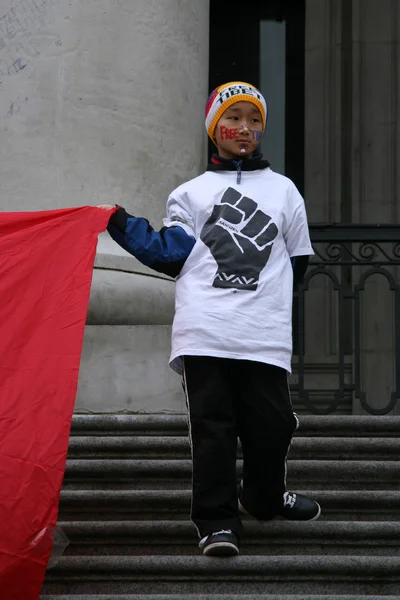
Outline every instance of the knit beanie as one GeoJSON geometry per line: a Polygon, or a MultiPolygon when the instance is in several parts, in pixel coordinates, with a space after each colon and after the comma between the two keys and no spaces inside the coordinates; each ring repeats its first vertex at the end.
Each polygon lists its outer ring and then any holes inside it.
{"type": "Polygon", "coordinates": [[[251,102],[259,109],[262,119],[263,132],[264,132],[267,120],[267,105],[263,96],[257,88],[250,84],[244,82],[236,81],[234,82],[229,82],[218,87],[211,93],[207,101],[205,111],[205,123],[208,135],[213,140],[216,126],[220,118],[227,108],[236,102],[245,101],[251,102]]]}

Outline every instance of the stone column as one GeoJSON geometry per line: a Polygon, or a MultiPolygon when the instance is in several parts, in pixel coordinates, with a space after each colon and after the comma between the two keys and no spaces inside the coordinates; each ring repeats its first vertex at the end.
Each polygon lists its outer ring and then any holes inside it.
{"type": "MultiPolygon", "coordinates": [[[[400,6],[398,0],[307,0],[306,9],[306,199],[310,222],[399,223],[399,188],[400,96],[398,92],[400,75],[400,6]]],[[[380,275],[368,279],[361,310],[362,390],[367,392],[370,404],[376,408],[386,405],[394,386],[394,304],[387,280],[380,275]]],[[[309,297],[307,317],[308,365],[321,373],[319,384],[324,387],[329,379],[322,374],[337,364],[337,303],[328,278],[317,277],[309,297]]],[[[344,409],[362,413],[359,403],[349,398],[344,409]]],[[[353,284],[358,281],[360,271],[353,268],[353,284]]],[[[349,355],[348,371],[354,371],[354,365],[349,355]]],[[[333,368],[332,385],[336,386],[333,368]]],[[[349,329],[353,325],[350,314],[349,329]]],[[[339,277],[344,275],[338,270],[339,277]]]]}
{"type": "MultiPolygon", "coordinates": [[[[341,189],[341,0],[307,0],[306,6],[305,59],[305,197],[309,221],[315,223],[340,222],[341,189]]],[[[320,390],[338,387],[337,369],[338,365],[337,330],[337,302],[331,281],[328,277],[320,275],[311,280],[310,289],[306,294],[305,369],[306,375],[305,386],[316,391],[311,395],[315,405],[322,407],[326,406],[330,394],[320,390]]],[[[351,410],[351,400],[347,399],[340,408],[345,411],[351,410]]]]}
{"type": "Polygon", "coordinates": [[[306,7],[305,91],[305,195],[310,222],[331,222],[340,221],[340,203],[341,121],[341,0],[307,0],[306,7]]]}
{"type": "MultiPolygon", "coordinates": [[[[400,210],[400,171],[399,166],[400,116],[400,5],[398,0],[353,0],[353,61],[354,69],[353,92],[352,169],[352,212],[354,221],[362,223],[390,223],[399,224],[400,210]]],[[[389,289],[389,282],[384,275],[375,275],[367,279],[362,297],[362,323],[361,336],[362,362],[361,366],[362,388],[366,393],[370,405],[377,408],[386,406],[395,387],[395,368],[394,357],[396,332],[394,325],[395,307],[393,291],[389,289]]],[[[399,281],[399,270],[388,267],[387,271],[399,281]]],[[[394,412],[400,415],[400,398],[394,412]]]]}
{"type": "MultiPolygon", "coordinates": [[[[64,0],[0,0],[0,174],[1,178],[0,211],[38,210],[103,203],[119,203],[135,215],[147,217],[156,229],[161,226],[168,193],[184,181],[199,174],[205,166],[206,142],[203,113],[208,87],[209,3],[205,0],[86,0],[80,3],[64,0]]],[[[170,373],[167,366],[174,291],[174,281],[155,275],[121,250],[104,234],[99,243],[82,364],[77,410],[108,411],[124,410],[157,412],[163,410],[182,411],[184,407],[179,378],[170,373]]]]}

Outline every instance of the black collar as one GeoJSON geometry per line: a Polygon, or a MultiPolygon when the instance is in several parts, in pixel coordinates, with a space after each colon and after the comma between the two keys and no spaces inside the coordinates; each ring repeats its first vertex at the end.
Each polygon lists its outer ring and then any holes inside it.
{"type": "Polygon", "coordinates": [[[250,158],[244,158],[240,160],[222,158],[217,154],[213,154],[211,161],[207,167],[207,171],[251,171],[264,169],[270,166],[270,163],[266,160],[262,160],[262,154],[257,154],[250,158]]]}

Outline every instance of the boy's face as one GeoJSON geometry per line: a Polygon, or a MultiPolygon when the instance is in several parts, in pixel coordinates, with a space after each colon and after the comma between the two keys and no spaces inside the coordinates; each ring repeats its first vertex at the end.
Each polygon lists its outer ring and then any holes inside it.
{"type": "Polygon", "coordinates": [[[260,112],[256,106],[250,102],[244,101],[240,101],[227,108],[219,120],[216,127],[215,132],[214,142],[217,146],[219,155],[224,158],[245,158],[250,157],[261,141],[263,129],[261,116],[260,112]]]}

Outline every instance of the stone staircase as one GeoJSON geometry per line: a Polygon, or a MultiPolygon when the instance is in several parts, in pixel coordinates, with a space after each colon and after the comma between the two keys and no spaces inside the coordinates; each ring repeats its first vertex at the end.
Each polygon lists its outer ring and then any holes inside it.
{"type": "MultiPolygon", "coordinates": [[[[288,488],[308,494],[321,503],[323,511],[320,521],[307,523],[292,523],[281,520],[260,523],[249,517],[244,519],[245,530],[239,558],[206,558],[199,553],[195,529],[188,517],[190,509],[191,465],[185,416],[125,415],[96,416],[74,415],[68,460],[60,506],[59,523],[71,543],[56,567],[48,570],[41,596],[42,600],[247,600],[351,600],[369,598],[388,600],[400,597],[400,417],[304,416],[293,442],[288,465],[288,488]]],[[[242,468],[239,449],[238,478],[242,468]]]]}

